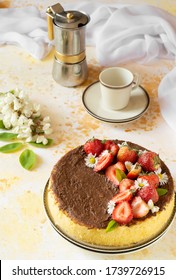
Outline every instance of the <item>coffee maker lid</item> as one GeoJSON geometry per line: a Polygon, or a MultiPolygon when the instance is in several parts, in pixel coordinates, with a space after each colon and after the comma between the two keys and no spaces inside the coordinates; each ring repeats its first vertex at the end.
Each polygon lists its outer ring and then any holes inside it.
{"type": "Polygon", "coordinates": [[[60,13],[56,13],[55,15],[54,22],[58,27],[72,29],[79,28],[85,25],[89,22],[90,19],[88,15],[82,12],[78,11],[70,10],[72,11],[64,11],[60,13]]]}

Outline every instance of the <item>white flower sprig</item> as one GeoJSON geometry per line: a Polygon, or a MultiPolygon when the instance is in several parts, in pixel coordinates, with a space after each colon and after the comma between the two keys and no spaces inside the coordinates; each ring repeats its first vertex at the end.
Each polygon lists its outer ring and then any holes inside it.
{"type": "Polygon", "coordinates": [[[45,146],[48,142],[47,136],[52,133],[52,127],[51,129],[50,119],[48,116],[42,117],[39,104],[32,103],[29,99],[28,95],[22,90],[16,89],[5,93],[0,93],[0,119],[3,123],[3,124],[6,129],[10,129],[12,133],[18,134],[17,138],[23,139],[27,142],[32,142],[41,143],[45,146]]]}

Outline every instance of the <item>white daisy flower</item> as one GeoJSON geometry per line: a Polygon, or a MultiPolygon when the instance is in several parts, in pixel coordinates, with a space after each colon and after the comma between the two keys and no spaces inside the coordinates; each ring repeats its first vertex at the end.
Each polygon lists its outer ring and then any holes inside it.
{"type": "Polygon", "coordinates": [[[168,181],[168,177],[166,173],[164,172],[163,174],[161,168],[160,168],[156,170],[155,173],[156,174],[158,175],[160,184],[163,185],[167,183],[168,181]]]}
{"type": "Polygon", "coordinates": [[[94,155],[91,153],[89,153],[85,159],[86,166],[91,167],[89,168],[94,168],[97,163],[98,159],[97,159],[96,155],[94,155]]]}
{"type": "Polygon", "coordinates": [[[150,209],[152,213],[158,212],[159,211],[159,207],[154,205],[153,201],[150,199],[148,202],[149,209],[150,209]]]}
{"type": "Polygon", "coordinates": [[[135,180],[135,186],[134,184],[135,189],[139,189],[144,187],[149,186],[148,181],[142,178],[137,178],[139,179],[135,180]]]}
{"type": "Polygon", "coordinates": [[[107,213],[111,215],[115,207],[115,201],[114,203],[111,199],[108,203],[107,208],[107,213]]]}

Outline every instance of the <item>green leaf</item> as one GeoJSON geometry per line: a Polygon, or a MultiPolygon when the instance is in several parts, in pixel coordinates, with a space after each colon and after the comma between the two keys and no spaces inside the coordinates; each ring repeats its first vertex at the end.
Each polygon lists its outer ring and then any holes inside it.
{"type": "Polygon", "coordinates": [[[33,150],[28,149],[24,150],[21,154],[19,158],[20,163],[24,169],[25,168],[26,170],[30,170],[33,167],[36,162],[37,156],[36,158],[36,154],[32,151],[33,150]]]}
{"type": "Polygon", "coordinates": [[[15,93],[15,92],[14,88],[13,90],[8,91],[13,94],[15,93]]]}
{"type": "Polygon", "coordinates": [[[116,176],[119,182],[121,182],[125,177],[126,179],[126,174],[121,170],[117,168],[116,171],[116,176]]]}
{"type": "Polygon", "coordinates": [[[0,120],[0,129],[4,129],[5,128],[4,124],[2,120],[0,120]]]}
{"type": "Polygon", "coordinates": [[[0,147],[0,152],[5,153],[10,153],[15,152],[19,150],[23,147],[23,144],[21,142],[17,142],[15,143],[11,143],[0,147]]]}
{"type": "Polygon", "coordinates": [[[53,143],[53,139],[51,139],[47,138],[48,142],[45,146],[43,143],[29,142],[29,144],[31,144],[33,146],[40,148],[47,148],[47,147],[52,145],[53,143]]]}
{"type": "Polygon", "coordinates": [[[0,140],[4,141],[8,141],[12,140],[17,139],[17,134],[12,133],[8,133],[4,132],[6,133],[0,133],[0,140]]]}
{"type": "Polygon", "coordinates": [[[108,224],[106,228],[106,232],[109,232],[113,230],[119,225],[116,221],[112,220],[108,223],[108,224]]]}
{"type": "Polygon", "coordinates": [[[157,192],[159,196],[161,196],[165,195],[168,191],[167,189],[161,188],[157,188],[157,192]]]}

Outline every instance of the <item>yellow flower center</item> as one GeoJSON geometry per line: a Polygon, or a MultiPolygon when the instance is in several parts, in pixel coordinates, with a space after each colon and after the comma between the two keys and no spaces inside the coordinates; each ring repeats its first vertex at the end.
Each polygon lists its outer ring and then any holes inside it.
{"type": "Polygon", "coordinates": [[[93,157],[92,156],[89,160],[90,163],[93,164],[95,163],[95,158],[93,157]]]}

